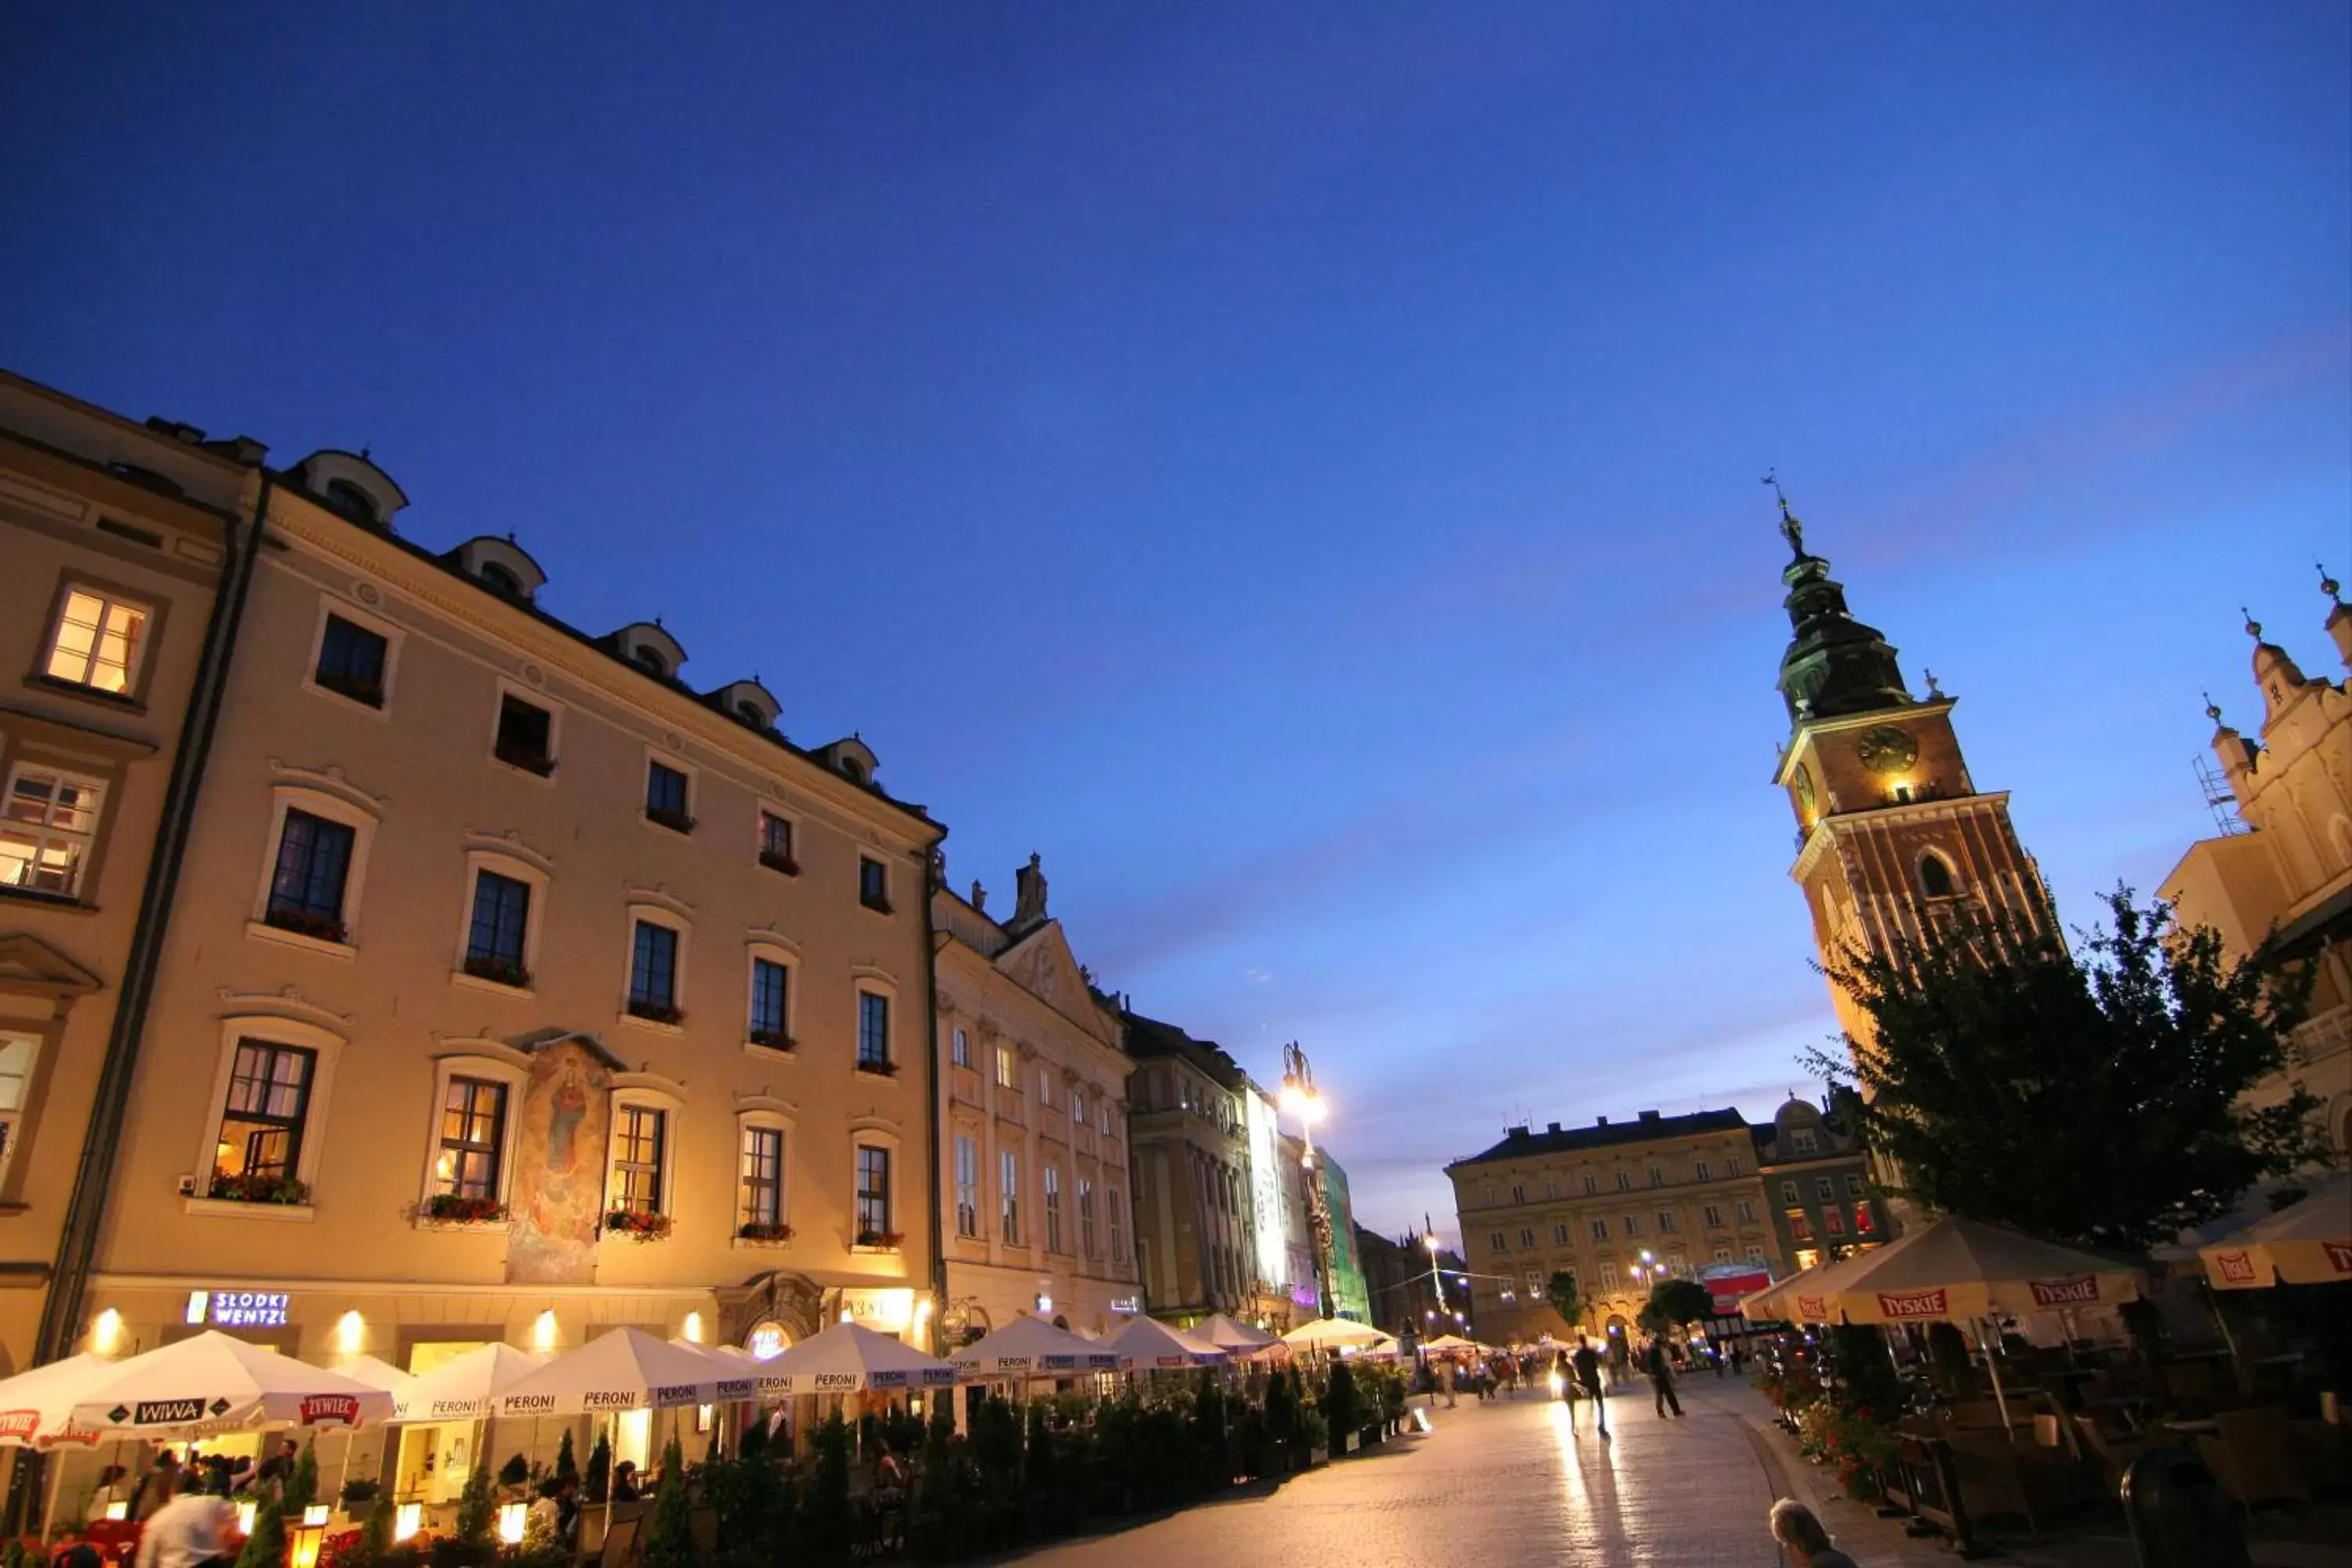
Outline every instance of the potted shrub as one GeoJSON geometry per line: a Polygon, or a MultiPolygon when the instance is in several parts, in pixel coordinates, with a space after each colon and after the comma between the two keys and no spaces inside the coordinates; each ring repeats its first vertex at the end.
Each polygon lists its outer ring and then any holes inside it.
{"type": "Polygon", "coordinates": [[[465,1195],[452,1193],[432,1194],[420,1207],[420,1217],[440,1223],[457,1225],[490,1223],[507,1218],[507,1207],[494,1197],[465,1195]]]}
{"type": "Polygon", "coordinates": [[[264,923],[277,929],[287,931],[325,942],[341,944],[347,941],[346,927],[339,915],[321,913],[287,906],[273,905],[265,911],[264,923]]]}
{"type": "Polygon", "coordinates": [[[862,1230],[856,1234],[856,1244],[860,1247],[886,1249],[898,1249],[903,1243],[903,1235],[898,1232],[862,1230]]]}
{"type": "Polygon", "coordinates": [[[267,1173],[215,1173],[207,1195],[215,1200],[247,1203],[299,1205],[309,1203],[310,1194],[307,1184],[291,1176],[267,1173]]]}
{"type": "Polygon", "coordinates": [[[782,1223],[748,1222],[739,1226],[737,1235],[740,1239],[764,1244],[779,1244],[789,1240],[794,1233],[791,1225],[782,1223]]]}
{"type": "Polygon", "coordinates": [[[520,989],[528,989],[532,982],[530,973],[518,961],[493,954],[469,954],[463,962],[463,970],[467,974],[520,989]]]}

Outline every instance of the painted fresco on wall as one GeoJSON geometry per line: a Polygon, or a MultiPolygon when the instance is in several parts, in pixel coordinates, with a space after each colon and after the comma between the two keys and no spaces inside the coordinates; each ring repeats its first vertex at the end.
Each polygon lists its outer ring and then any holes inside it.
{"type": "Polygon", "coordinates": [[[565,1038],[536,1052],[523,1091],[514,1144],[516,1163],[511,1195],[507,1274],[510,1282],[593,1284],[604,1193],[604,1163],[610,1101],[610,1073],[602,1061],[578,1040],[565,1038]]]}

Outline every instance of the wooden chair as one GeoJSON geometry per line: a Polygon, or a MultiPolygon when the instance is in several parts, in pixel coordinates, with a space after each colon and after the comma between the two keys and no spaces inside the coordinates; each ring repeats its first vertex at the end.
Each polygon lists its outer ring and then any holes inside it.
{"type": "Polygon", "coordinates": [[[2312,1493],[2294,1454],[2290,1428],[2284,1412],[2273,1406],[2220,1414],[2218,1436],[2200,1436],[2198,1450],[2228,1495],[2248,1510],[2262,1501],[2308,1503],[2312,1493]]]}
{"type": "Polygon", "coordinates": [[[2123,1479],[2131,1464],[2150,1448],[2159,1446],[2163,1439],[2157,1434],[2131,1434],[2109,1431],[2092,1415],[2085,1414],[2074,1416],[2074,1429],[2089,1461],[2097,1467],[2105,1482],[2106,1498],[2111,1500],[2119,1499],[2123,1479]]]}
{"type": "Polygon", "coordinates": [[[633,1568],[636,1559],[638,1538],[642,1521],[640,1517],[633,1515],[625,1519],[615,1519],[609,1523],[604,1536],[598,1559],[599,1568],[633,1568]]]}

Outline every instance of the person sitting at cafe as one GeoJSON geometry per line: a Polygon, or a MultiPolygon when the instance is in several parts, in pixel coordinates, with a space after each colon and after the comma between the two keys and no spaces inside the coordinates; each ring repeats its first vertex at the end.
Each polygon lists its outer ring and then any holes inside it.
{"type": "Polygon", "coordinates": [[[634,1461],[623,1460],[614,1467],[611,1475],[610,1499],[614,1503],[640,1500],[642,1495],[636,1465],[634,1461]]]}

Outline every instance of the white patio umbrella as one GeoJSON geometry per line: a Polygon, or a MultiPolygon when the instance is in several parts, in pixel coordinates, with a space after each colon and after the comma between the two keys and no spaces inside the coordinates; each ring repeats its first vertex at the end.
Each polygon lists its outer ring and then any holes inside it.
{"type": "Polygon", "coordinates": [[[749,1381],[757,1394],[782,1395],[787,1392],[783,1380],[769,1375],[768,1365],[743,1347],[727,1343],[706,1345],[675,1337],[669,1342],[674,1345],[697,1351],[716,1363],[721,1370],[721,1376],[731,1381],[749,1381]]]}
{"type": "Polygon", "coordinates": [[[1393,1352],[1398,1342],[1394,1337],[1367,1324],[1345,1319],[1315,1319],[1283,1334],[1283,1342],[1297,1350],[1350,1350],[1360,1353],[1393,1352]]]}
{"type": "Polygon", "coordinates": [[[849,1322],[837,1322],[764,1363],[764,1374],[782,1379],[783,1390],[792,1394],[844,1394],[866,1390],[923,1389],[950,1386],[958,1380],[955,1366],[908,1345],[895,1337],[849,1322]]]}
{"type": "Polygon", "coordinates": [[[350,1427],[390,1418],[394,1403],[391,1393],[211,1330],[116,1363],[113,1374],[86,1392],[71,1411],[75,1424],[93,1426],[106,1435],[189,1436],[263,1426],[340,1426],[350,1427]]]}
{"type": "Polygon", "coordinates": [[[1228,1359],[1228,1352],[1150,1317],[1138,1317],[1103,1342],[1104,1348],[1118,1354],[1118,1365],[1124,1370],[1170,1370],[1219,1364],[1228,1359]]]}
{"type": "Polygon", "coordinates": [[[953,1352],[949,1359],[961,1381],[1027,1380],[1038,1377],[1069,1375],[1088,1371],[1117,1369],[1118,1352],[1037,1318],[1022,1314],[975,1343],[953,1352]]]}
{"type": "Polygon", "coordinates": [[[372,1354],[360,1354],[328,1369],[340,1374],[388,1392],[395,1392],[410,1379],[410,1374],[372,1354]]]}
{"type": "Polygon", "coordinates": [[[700,1351],[682,1349],[636,1329],[623,1327],[610,1331],[520,1376],[496,1396],[492,1413],[501,1416],[559,1416],[651,1408],[659,1409],[719,1403],[724,1398],[750,1397],[750,1394],[721,1394],[722,1369],[700,1351]]]}
{"type": "Polygon", "coordinates": [[[1475,1352],[1483,1349],[1475,1342],[1457,1335],[1448,1334],[1423,1342],[1421,1349],[1426,1353],[1441,1354],[1475,1352]]]}
{"type": "Polygon", "coordinates": [[[2217,1289],[2267,1289],[2280,1282],[2294,1285],[2352,1282],[2352,1177],[2339,1172],[2323,1179],[2306,1197],[2243,1228],[2222,1243],[2199,1249],[2209,1279],[2217,1289]]]}
{"type": "Polygon", "coordinates": [[[97,1427],[73,1424],[72,1409],[88,1392],[113,1373],[120,1363],[99,1354],[84,1352],[35,1368],[0,1382],[0,1447],[32,1445],[45,1448],[66,1442],[94,1446],[101,1436],[97,1427]]]}
{"type": "Polygon", "coordinates": [[[2119,1304],[2139,1299],[2139,1271],[2105,1257],[1978,1220],[1948,1215],[1915,1230],[1896,1244],[1863,1255],[1827,1286],[1835,1310],[1853,1323],[1957,1321],[2119,1304]]]}
{"type": "Polygon", "coordinates": [[[495,1398],[525,1375],[545,1365],[548,1358],[497,1342],[458,1354],[425,1373],[406,1377],[394,1389],[395,1423],[413,1424],[476,1419],[493,1415],[495,1398]]]}
{"type": "Polygon", "coordinates": [[[1259,1355],[1280,1343],[1276,1337],[1251,1325],[1241,1322],[1222,1311],[1212,1315],[1189,1331],[1192,1337],[1227,1351],[1236,1359],[1245,1359],[1259,1355]]]}

